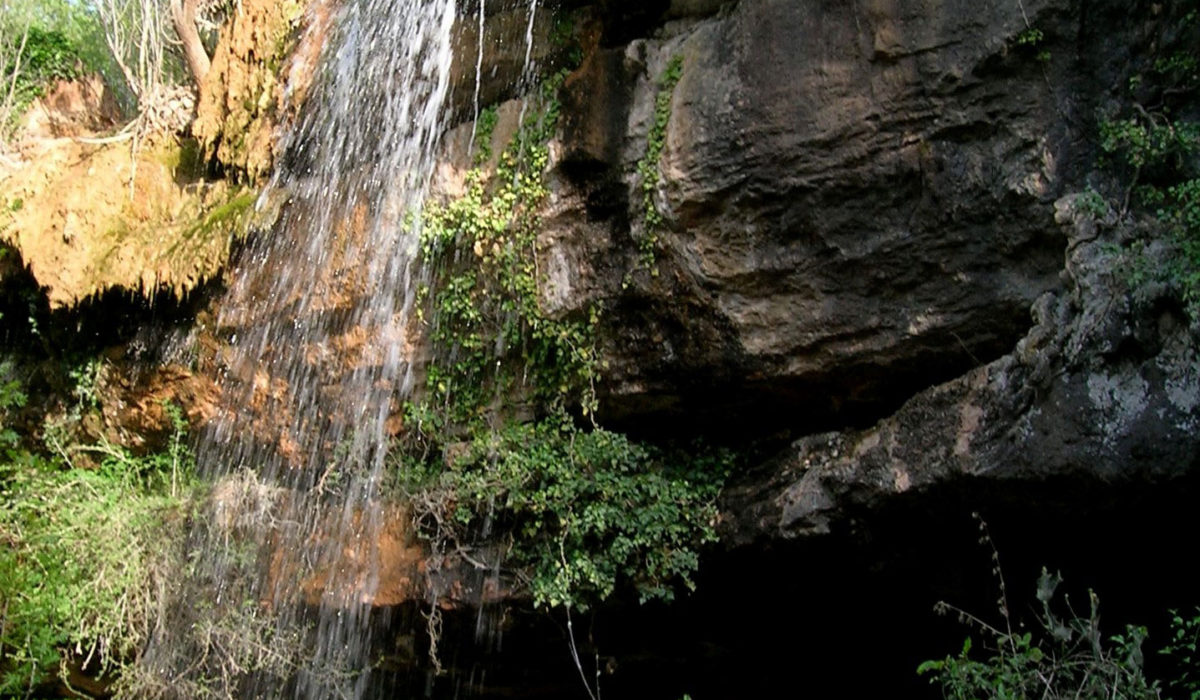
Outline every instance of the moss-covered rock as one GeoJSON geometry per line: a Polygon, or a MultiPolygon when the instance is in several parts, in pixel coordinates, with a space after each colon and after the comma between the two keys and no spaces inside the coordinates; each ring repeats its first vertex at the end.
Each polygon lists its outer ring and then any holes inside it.
{"type": "MultiPolygon", "coordinates": [[[[319,37],[328,14],[321,2],[309,15],[311,28],[291,64],[286,60],[296,46],[306,3],[297,0],[245,0],[224,28],[203,85],[192,130],[207,155],[238,176],[252,181],[269,172],[273,163],[275,128],[286,110],[281,82],[296,83],[301,95],[311,73],[308,55],[319,49],[319,37]]],[[[296,95],[297,87],[292,87],[291,94],[296,95]]]]}
{"type": "Polygon", "coordinates": [[[128,144],[92,144],[59,140],[48,142],[21,167],[0,176],[5,201],[0,202],[0,240],[14,248],[46,294],[51,308],[69,307],[114,288],[147,294],[166,289],[180,296],[221,273],[228,258],[233,240],[245,229],[245,216],[252,208],[255,194],[226,182],[200,179],[195,142],[170,142],[148,147],[131,156],[128,144]]]}

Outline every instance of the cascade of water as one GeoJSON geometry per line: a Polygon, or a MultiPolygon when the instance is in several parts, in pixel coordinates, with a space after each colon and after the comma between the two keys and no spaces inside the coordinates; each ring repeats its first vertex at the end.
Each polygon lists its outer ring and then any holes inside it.
{"type": "MultiPolygon", "coordinates": [[[[248,661],[217,662],[227,695],[239,697],[360,698],[365,694],[371,653],[371,613],[378,595],[379,544],[385,523],[380,491],[390,424],[412,387],[410,314],[423,273],[417,265],[421,207],[431,181],[435,151],[445,130],[457,0],[344,0],[316,76],[263,201],[284,201],[274,226],[248,243],[223,304],[219,324],[228,339],[220,354],[220,408],[203,433],[197,454],[202,471],[216,483],[209,520],[191,534],[191,585],[204,592],[184,595],[184,604],[208,606],[163,625],[146,656],[155,673],[173,685],[206,673],[212,639],[221,634],[218,655],[240,644],[235,632],[219,632],[205,617],[250,619],[248,661]],[[178,641],[202,621],[210,640],[178,641]]],[[[534,29],[540,0],[529,0],[523,64],[512,88],[525,92],[534,82],[534,29]]],[[[479,0],[473,110],[478,119],[484,67],[486,5],[479,0]]],[[[475,637],[487,649],[500,649],[501,619],[480,607],[475,637]]],[[[495,561],[490,575],[499,580],[501,562],[495,561]]]]}
{"type": "MultiPolygon", "coordinates": [[[[213,583],[216,605],[266,609],[278,640],[289,635],[307,640],[288,692],[306,698],[362,697],[371,640],[367,616],[376,593],[378,545],[382,518],[378,497],[389,423],[412,384],[407,333],[417,280],[416,260],[420,213],[441,132],[450,80],[455,0],[348,0],[340,10],[314,86],[283,149],[284,157],[270,185],[273,198],[286,200],[274,229],[249,243],[223,305],[219,324],[230,337],[222,352],[220,413],[211,420],[197,451],[202,471],[217,482],[216,509],[241,510],[229,518],[246,525],[241,539],[259,545],[258,580],[249,586],[235,580],[241,549],[230,544],[228,530],[195,545],[198,575],[213,583]],[[221,483],[238,482],[258,496],[238,503],[221,503],[221,483]],[[247,500],[258,509],[247,513],[247,500]]],[[[278,677],[239,685],[239,695],[280,696],[278,677]]]]}
{"type": "Polygon", "coordinates": [[[475,83],[473,99],[473,123],[471,135],[468,147],[468,153],[474,153],[475,140],[477,133],[480,114],[480,96],[482,85],[482,70],[483,66],[486,7],[486,0],[479,0],[480,4],[477,12],[478,26],[478,41],[475,71],[475,83]]]}

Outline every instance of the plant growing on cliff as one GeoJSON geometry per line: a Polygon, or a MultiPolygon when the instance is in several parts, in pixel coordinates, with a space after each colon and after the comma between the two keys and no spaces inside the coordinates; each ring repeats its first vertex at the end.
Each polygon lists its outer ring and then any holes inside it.
{"type": "Polygon", "coordinates": [[[683,57],[678,55],[671,59],[658,79],[659,90],[656,95],[653,121],[647,136],[646,153],[637,165],[637,171],[641,179],[643,218],[643,234],[637,241],[640,264],[650,271],[652,275],[657,276],[655,262],[658,243],[658,232],[665,221],[654,200],[661,177],[659,164],[665,146],[666,130],[671,116],[671,106],[674,90],[682,75],[683,57]]]}
{"type": "Polygon", "coordinates": [[[475,166],[481,166],[489,162],[493,156],[491,140],[498,121],[498,111],[496,106],[492,105],[481,110],[475,123],[472,139],[474,146],[473,162],[475,166]]]}
{"type": "MultiPolygon", "coordinates": [[[[728,472],[728,456],[714,450],[700,456],[638,444],[623,435],[598,428],[583,430],[562,413],[533,423],[509,423],[494,431],[477,431],[449,455],[409,463],[402,471],[406,490],[421,493],[425,503],[434,506],[417,516],[423,530],[449,532],[455,547],[466,547],[489,519],[490,527],[513,533],[508,562],[525,581],[537,606],[585,608],[612,595],[622,581],[632,583],[642,601],[673,598],[676,584],[693,589],[692,575],[698,566],[698,546],[715,540],[715,499],[728,472]]],[[[421,434],[431,452],[438,447],[435,436],[421,434]]]]}
{"type": "Polygon", "coordinates": [[[700,546],[714,538],[715,497],[728,471],[728,456],[713,450],[668,450],[641,444],[595,424],[595,380],[600,369],[593,339],[599,315],[594,308],[578,316],[550,317],[539,305],[538,209],[548,192],[542,178],[557,112],[552,88],[500,158],[494,178],[473,171],[461,198],[426,208],[421,252],[427,264],[437,264],[438,274],[424,292],[424,316],[434,348],[423,398],[407,406],[405,439],[395,452],[399,485],[416,505],[415,521],[437,552],[455,552],[470,560],[474,539],[487,535],[509,540],[506,567],[525,583],[538,606],[581,608],[608,597],[624,583],[632,584],[642,599],[671,599],[678,584],[690,588],[700,546]]]}
{"type": "Polygon", "coordinates": [[[512,408],[505,404],[530,391],[534,400],[544,403],[578,404],[585,416],[595,409],[591,389],[597,368],[591,335],[598,318],[594,312],[583,318],[550,318],[539,307],[537,258],[538,208],[548,193],[542,177],[550,156],[545,142],[551,137],[559,112],[555,92],[562,76],[543,88],[541,109],[530,115],[499,158],[496,172],[489,180],[480,169],[467,174],[467,192],[448,203],[429,205],[424,214],[420,251],[425,263],[438,269],[437,278],[421,292],[429,307],[421,311],[429,326],[429,334],[440,351],[426,373],[428,400],[450,423],[467,424],[489,413],[512,408]]]}
{"type": "MultiPolygon", "coordinates": [[[[1177,288],[1194,315],[1200,312],[1200,123],[1178,116],[1200,86],[1200,57],[1195,48],[1200,38],[1200,10],[1193,4],[1177,21],[1165,30],[1174,36],[1174,48],[1155,58],[1147,70],[1133,76],[1129,81],[1130,99],[1127,109],[1100,119],[1098,127],[1101,161],[1119,180],[1122,189],[1118,211],[1122,216],[1137,210],[1156,216],[1166,234],[1164,238],[1177,252],[1172,264],[1154,273],[1177,288]]],[[[1141,248],[1134,250],[1135,260],[1142,257],[1141,248]]],[[[1135,262],[1135,267],[1146,268],[1150,266],[1135,262]]]]}

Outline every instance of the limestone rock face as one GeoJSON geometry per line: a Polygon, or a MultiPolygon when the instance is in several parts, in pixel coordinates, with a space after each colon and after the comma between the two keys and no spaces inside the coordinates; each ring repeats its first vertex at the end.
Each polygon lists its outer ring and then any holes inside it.
{"type": "Polygon", "coordinates": [[[548,306],[568,311],[602,299],[611,308],[607,410],[609,419],[703,420],[725,424],[730,414],[758,424],[830,426],[878,417],[921,388],[943,381],[1007,351],[1029,326],[1030,304],[1057,283],[1064,241],[1051,216],[1072,152],[1063,113],[1069,80],[1054,88],[1050,69],[1014,44],[1027,19],[1057,38],[1079,29],[1065,2],[999,3],[823,3],[818,7],[782,0],[750,0],[714,9],[678,2],[677,15],[652,37],[593,51],[567,85],[557,200],[547,231],[548,306]],[[666,118],[656,184],[639,172],[658,115],[666,118]],[[660,77],[675,57],[683,66],[666,111],[655,107],[660,77]],[[639,259],[639,242],[654,239],[652,264],[639,259]],[[645,191],[664,221],[657,226],[647,218],[645,191]]]}
{"type": "Polygon", "coordinates": [[[1076,484],[1154,484],[1185,476],[1197,469],[1200,444],[1196,429],[1200,416],[1200,371],[1197,364],[1197,331],[1160,287],[1134,292],[1125,276],[1111,274],[1117,266],[1111,246],[1098,238],[1095,223],[1076,211],[1075,198],[1063,198],[1058,209],[1069,237],[1064,289],[1044,295],[1033,308],[1037,323],[1010,354],[915,396],[893,415],[866,430],[806,436],[780,455],[767,477],[747,479],[726,494],[727,534],[734,543],[827,534],[887,501],[946,485],[972,482],[975,491],[1019,482],[1042,483],[1056,480],[1076,484]]]}
{"type": "MultiPolygon", "coordinates": [[[[1169,289],[1130,283],[1129,260],[1116,252],[1157,223],[1089,219],[1075,195],[1107,177],[1098,165],[1096,124],[1115,112],[1131,76],[1146,69],[1169,8],[1047,0],[1018,3],[742,0],[736,3],[664,3],[615,18],[598,4],[583,65],[567,79],[552,202],[543,235],[544,307],[568,315],[598,302],[605,310],[602,419],[633,431],[799,439],[755,470],[736,477],[723,503],[725,541],[734,547],[844,532],[894,503],[921,503],[919,494],[995,489],[1009,498],[1025,484],[1054,484],[1060,495],[1087,484],[1090,499],[1113,499],[1110,483],[1153,487],[1190,474],[1197,464],[1197,326],[1169,289]],[[674,61],[679,67],[677,85],[663,84],[674,61]]],[[[1152,249],[1150,268],[1169,266],[1171,252],[1152,249]]]]}

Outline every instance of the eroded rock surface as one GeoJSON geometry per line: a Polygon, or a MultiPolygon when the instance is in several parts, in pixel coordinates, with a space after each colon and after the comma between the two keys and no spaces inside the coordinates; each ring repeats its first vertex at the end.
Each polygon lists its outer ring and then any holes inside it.
{"type": "Polygon", "coordinates": [[[878,418],[913,393],[1001,355],[1029,328],[1029,305],[1057,283],[1064,238],[1052,222],[1053,204],[1073,155],[1063,111],[1070,82],[1014,44],[1027,21],[1066,41],[1084,20],[1064,2],[1005,3],[899,7],[882,3],[835,3],[813,8],[786,1],[752,0],[667,22],[655,36],[592,51],[567,84],[557,201],[547,231],[548,305],[565,313],[601,299],[608,303],[609,373],[604,407],[609,418],[725,422],[731,413],[753,422],[817,428],[878,418]],[[646,152],[661,76],[676,56],[683,70],[672,95],[653,202],[666,221],[649,228],[637,164],[646,152]],[[638,262],[638,241],[657,236],[652,266],[638,262]]]}
{"type": "MultiPolygon", "coordinates": [[[[1042,296],[1033,309],[1037,324],[1009,355],[917,395],[893,415],[866,430],[820,434],[801,438],[779,457],[766,480],[748,480],[726,493],[727,533],[733,543],[828,534],[891,500],[973,480],[976,491],[984,484],[1066,482],[1109,485],[1118,490],[1131,483],[1164,484],[1195,471],[1200,450],[1196,429],[1200,416],[1200,371],[1197,364],[1197,329],[1162,286],[1134,290],[1116,257],[1113,230],[1098,234],[1096,223],[1076,210],[1076,198],[1067,197],[1057,204],[1069,240],[1064,289],[1042,296]]],[[[1085,512],[1089,506],[1081,502],[1074,507],[1085,512]]]]}
{"type": "Polygon", "coordinates": [[[12,248],[43,289],[52,309],[68,307],[115,290],[149,299],[161,289],[182,296],[222,273],[235,237],[241,234],[254,196],[224,181],[207,181],[197,175],[194,152],[173,142],[148,145],[131,154],[129,143],[91,143],[64,138],[39,142],[25,158],[0,172],[4,194],[0,222],[0,241],[12,248]]]}

